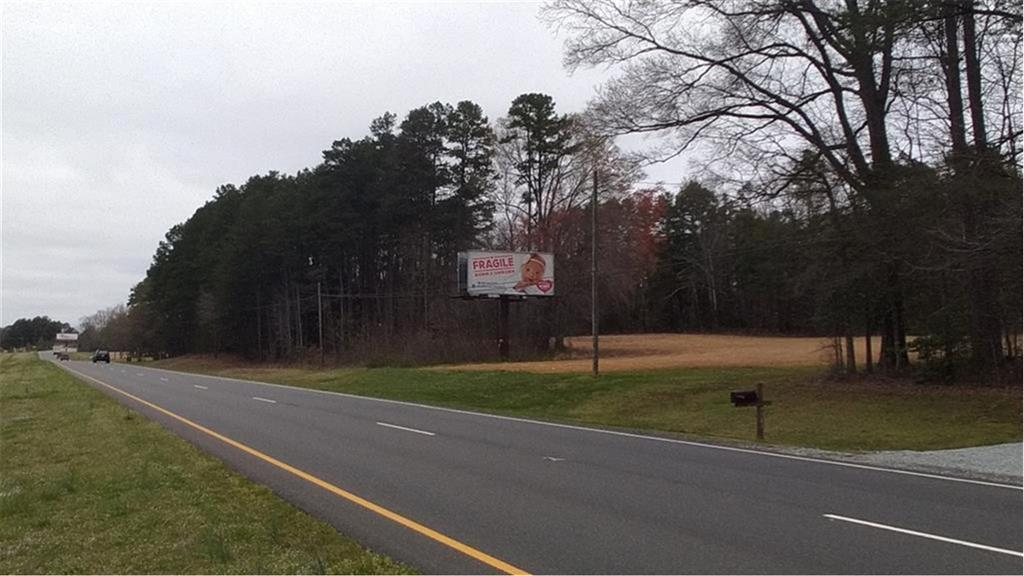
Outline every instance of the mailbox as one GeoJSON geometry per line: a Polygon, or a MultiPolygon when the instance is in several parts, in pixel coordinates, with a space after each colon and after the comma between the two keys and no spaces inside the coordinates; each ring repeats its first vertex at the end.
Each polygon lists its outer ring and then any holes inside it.
{"type": "Polygon", "coordinates": [[[758,406],[760,399],[756,390],[747,390],[745,391],[741,391],[731,392],[730,395],[731,402],[737,407],[750,406],[758,406]]]}

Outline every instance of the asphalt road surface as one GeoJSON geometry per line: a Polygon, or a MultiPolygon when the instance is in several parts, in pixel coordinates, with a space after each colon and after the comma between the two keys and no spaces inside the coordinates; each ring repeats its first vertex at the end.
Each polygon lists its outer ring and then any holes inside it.
{"type": "Polygon", "coordinates": [[[947,573],[1022,573],[1022,490],[1015,486],[951,479],[711,445],[552,424],[251,382],[149,369],[133,365],[63,362],[63,366],[106,393],[147,415],[286,499],[370,547],[427,572],[440,573],[947,573]]]}

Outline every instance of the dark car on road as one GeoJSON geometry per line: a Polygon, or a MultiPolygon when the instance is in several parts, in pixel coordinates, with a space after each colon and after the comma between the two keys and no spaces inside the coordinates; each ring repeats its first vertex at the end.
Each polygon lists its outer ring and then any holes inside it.
{"type": "Polygon", "coordinates": [[[66,352],[57,352],[56,355],[58,360],[61,361],[69,361],[70,357],[66,352]]]}
{"type": "Polygon", "coordinates": [[[93,363],[99,362],[103,362],[110,363],[110,354],[106,351],[98,350],[93,353],[92,359],[93,363]]]}

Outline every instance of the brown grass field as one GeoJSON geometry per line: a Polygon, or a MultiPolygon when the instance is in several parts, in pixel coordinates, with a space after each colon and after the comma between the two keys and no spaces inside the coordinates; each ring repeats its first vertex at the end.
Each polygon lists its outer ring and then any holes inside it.
{"type": "MultiPolygon", "coordinates": [[[[601,371],[620,372],[678,368],[828,366],[834,357],[830,338],[769,337],[693,334],[640,334],[636,335],[609,335],[600,337],[601,371]]],[[[580,336],[566,339],[569,350],[563,358],[543,361],[500,363],[482,363],[440,366],[436,368],[449,370],[530,372],[537,373],[566,373],[587,372],[591,370],[591,337],[580,336]]],[[[864,338],[857,338],[856,343],[857,363],[862,366],[865,356],[864,338]]],[[[881,340],[877,337],[872,340],[873,353],[877,356],[881,340]]]]}

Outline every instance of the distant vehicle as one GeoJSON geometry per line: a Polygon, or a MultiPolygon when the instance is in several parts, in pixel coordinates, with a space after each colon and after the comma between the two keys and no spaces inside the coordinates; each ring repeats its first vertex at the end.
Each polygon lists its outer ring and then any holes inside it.
{"type": "Polygon", "coordinates": [[[58,361],[69,361],[70,357],[68,353],[64,352],[58,352],[56,353],[58,361]]]}
{"type": "Polygon", "coordinates": [[[98,350],[94,352],[92,358],[92,362],[94,363],[102,361],[103,362],[110,363],[110,355],[108,351],[98,350]]]}

